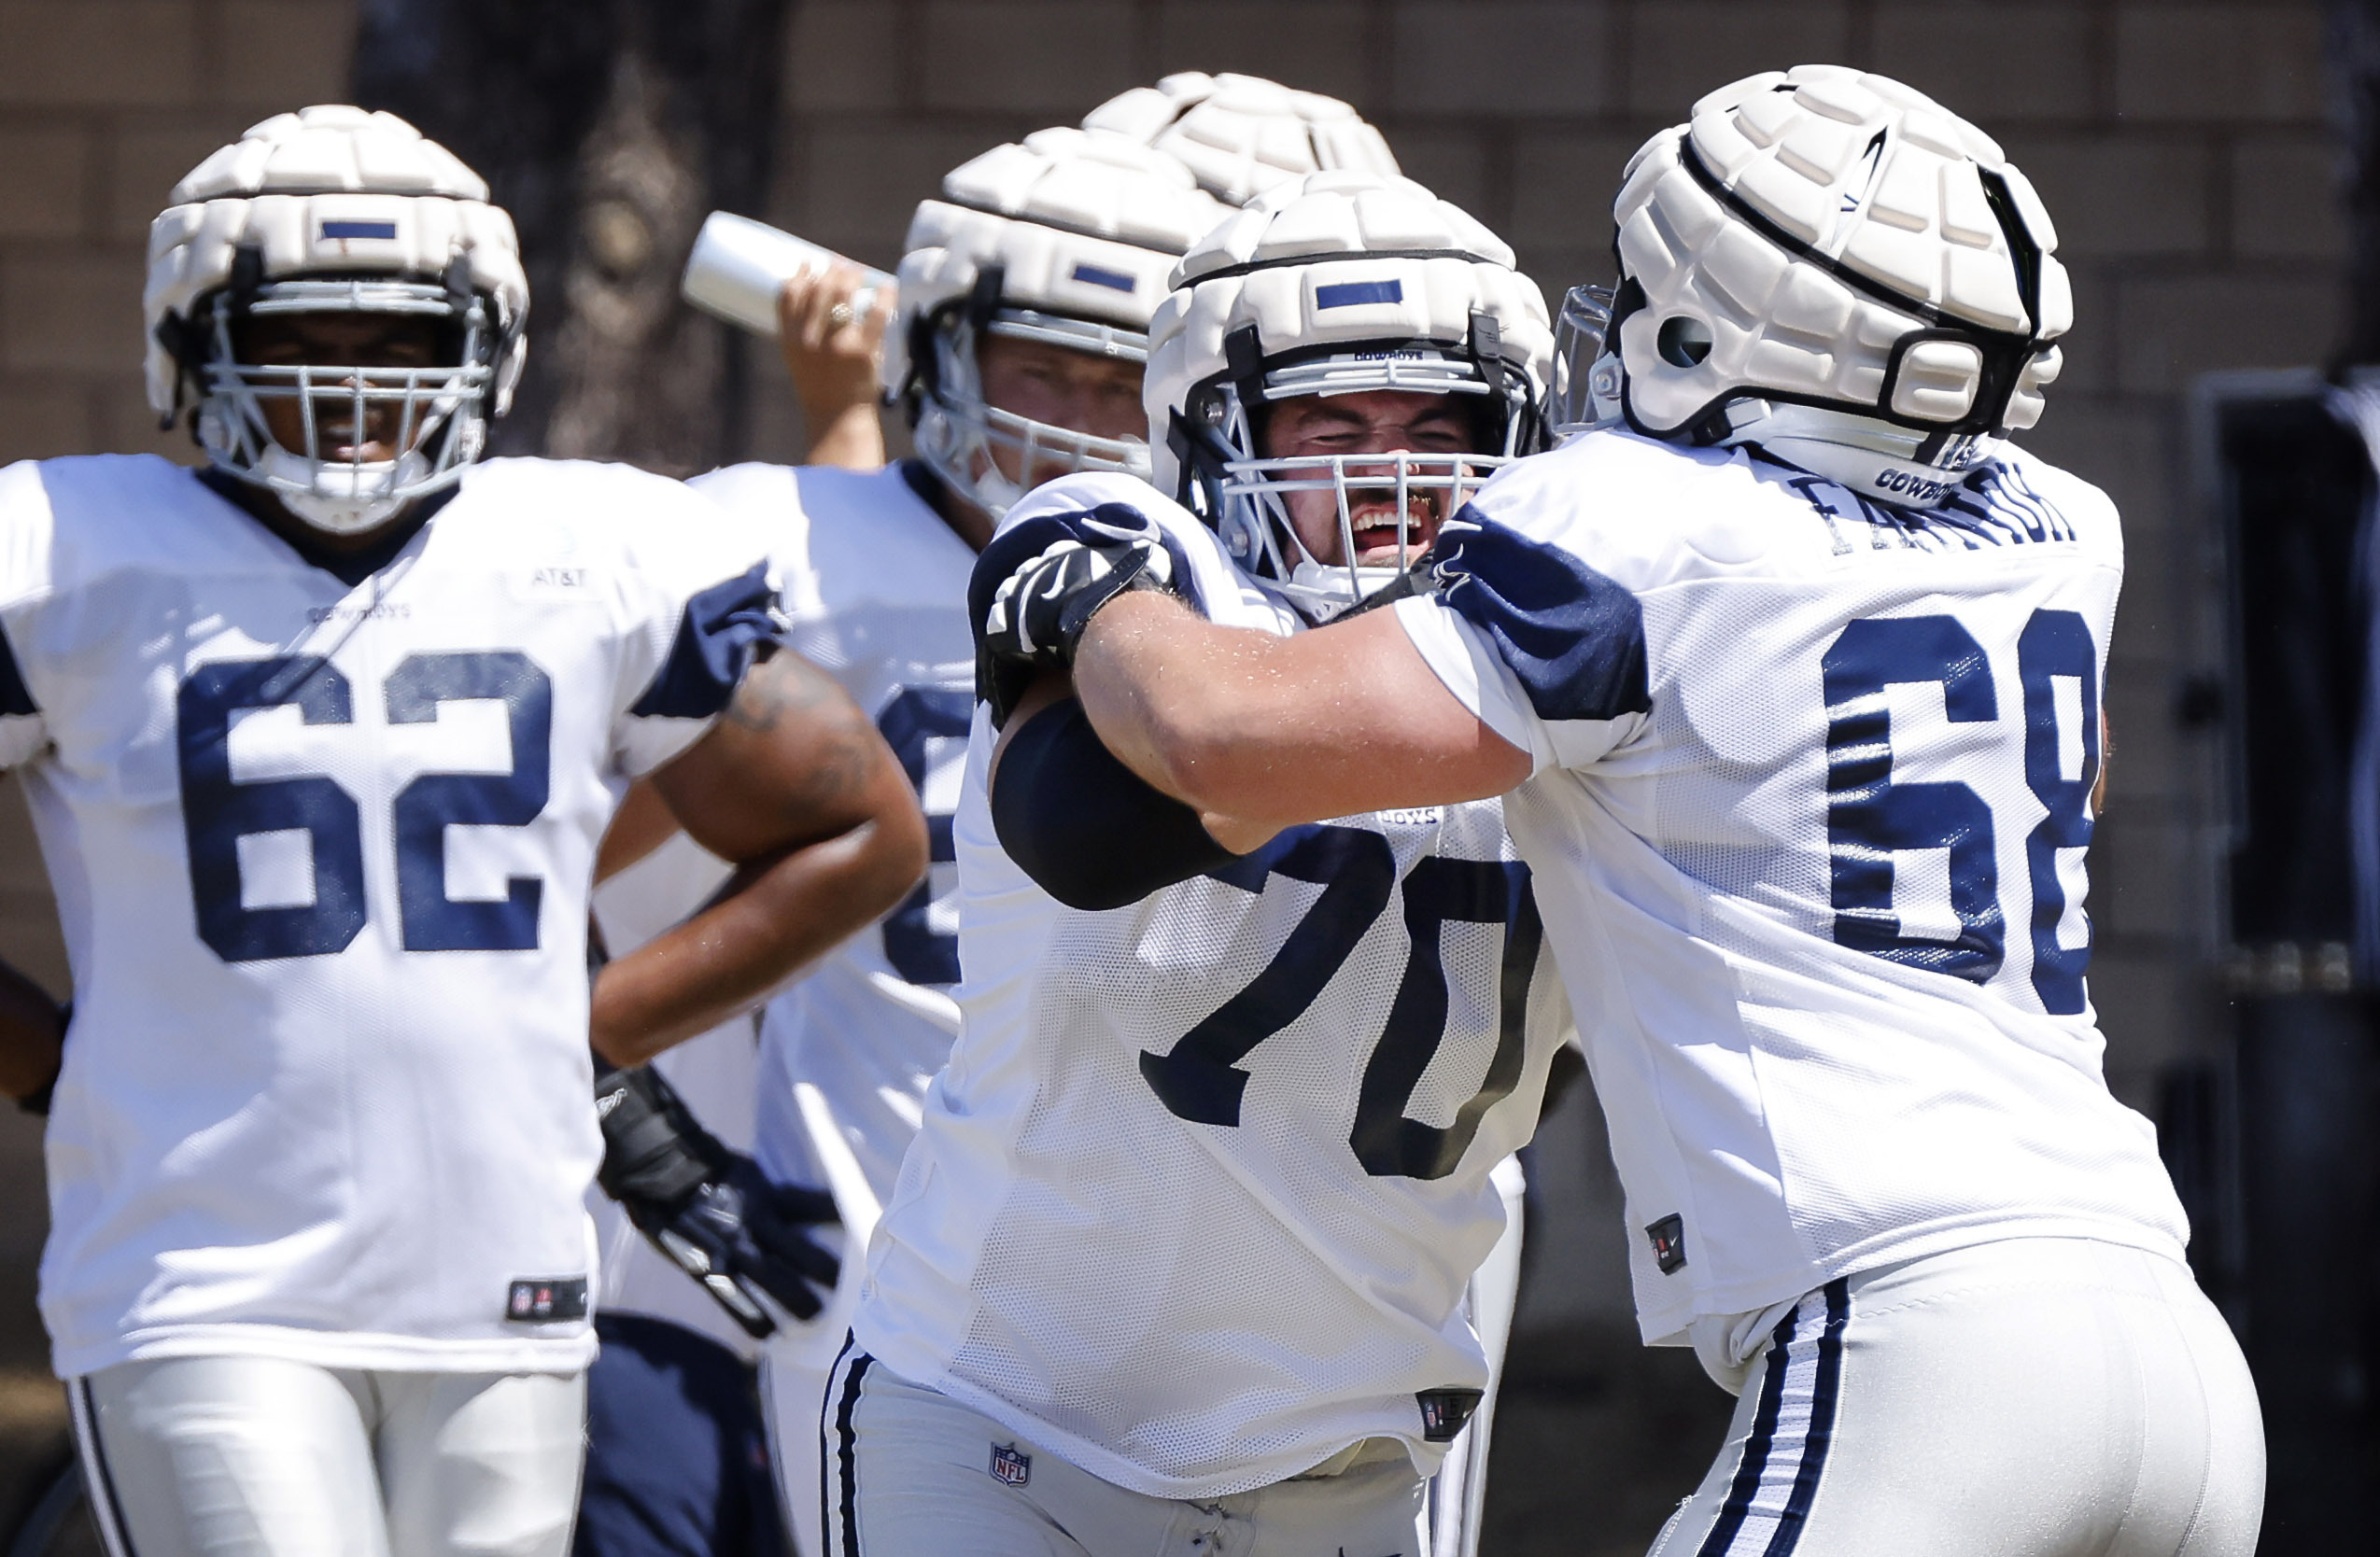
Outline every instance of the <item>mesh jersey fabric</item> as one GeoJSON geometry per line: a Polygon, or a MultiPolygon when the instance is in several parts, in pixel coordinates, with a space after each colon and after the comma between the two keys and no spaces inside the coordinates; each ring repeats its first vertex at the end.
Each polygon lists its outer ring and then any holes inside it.
{"type": "MultiPolygon", "coordinates": [[[[911,487],[897,464],[868,472],[748,464],[697,478],[695,486],[768,535],[781,579],[788,643],[840,683],[877,723],[916,788],[929,824],[929,878],[881,920],[845,942],[763,1011],[755,1143],[757,1160],[776,1178],[830,1185],[837,1193],[847,1249],[863,1249],[920,1118],[926,1084],[946,1059],[961,1021],[951,991],[959,976],[951,827],[974,696],[973,646],[964,608],[974,553],[911,487]]],[[[852,1280],[815,1322],[786,1327],[773,1344],[824,1367],[843,1340],[858,1283],[852,1280]]]]}
{"type": "Polygon", "coordinates": [[[1395,606],[1408,634],[1448,687],[1536,764],[1505,808],[1574,1001],[1626,1190],[1640,1320],[1647,1340],[1675,1339],[1697,1317],[1758,1311],[1863,1268],[1998,1238],[2078,1235],[2178,1255],[2187,1228],[2148,1123],[2110,1096],[2084,978],[2091,935],[2083,905],[2105,664],[2123,567],[2119,521],[2104,494],[2012,448],[1936,511],[1896,511],[1746,452],[1686,450],[1615,430],[1588,432],[1499,474],[1442,539],[1437,592],[1395,606]]]}
{"type": "Polygon", "coordinates": [[[46,1141],[51,1218],[40,1302],[62,1377],[139,1357],[249,1352],[335,1368],[570,1371],[593,1347],[584,1321],[542,1306],[559,1283],[593,1276],[584,1200],[599,1154],[587,1044],[586,897],[595,848],[629,778],[672,757],[709,727],[767,623],[772,588],[760,543],[679,484],[618,467],[513,459],[479,466],[394,559],[353,588],[314,566],[189,471],[149,456],[21,463],[0,472],[0,621],[34,708],[9,737],[57,895],[78,999],[46,1141]]]}
{"type": "MultiPolygon", "coordinates": [[[[978,710],[956,820],[965,1032],[927,1096],[924,1121],[873,1244],[855,1328],[858,1344],[901,1376],[949,1393],[1114,1483],[1157,1497],[1220,1496],[1290,1478],[1366,1438],[1401,1439],[1425,1472],[1443,1452],[1426,1429],[1420,1393],[1484,1387],[1488,1369],[1460,1311],[1465,1283],[1503,1227],[1490,1171],[1533,1131],[1547,1066],[1569,1020],[1495,803],[1352,818],[1293,831],[1237,863],[1105,913],[1063,908],[1000,851],[988,809],[989,717],[978,710]]],[[[1214,534],[1147,484],[1118,475],[1077,475],[1041,487],[1008,516],[1017,524],[1057,507],[1127,502],[1162,526],[1190,567],[1189,592],[1214,620],[1287,633],[1297,618],[1228,563],[1214,534]]]]}

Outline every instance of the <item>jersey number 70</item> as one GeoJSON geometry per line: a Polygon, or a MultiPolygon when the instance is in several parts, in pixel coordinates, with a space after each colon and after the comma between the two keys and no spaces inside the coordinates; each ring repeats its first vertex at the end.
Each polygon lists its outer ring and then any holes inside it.
{"type": "MultiPolygon", "coordinates": [[[[1418,860],[1401,885],[1410,953],[1383,1031],[1365,1065],[1349,1144],[1369,1175],[1438,1179],[1452,1172],[1469,1147],[1486,1111],[1515,1089],[1524,1068],[1528,996],[1542,933],[1525,864],[1432,856],[1418,860]],[[1498,1041],[1482,1087],[1443,1129],[1409,1118],[1403,1113],[1443,1040],[1450,1002],[1440,949],[1440,928],[1450,919],[1508,926],[1500,969],[1498,1041]]],[[[1244,890],[1260,892],[1268,874],[1320,884],[1324,889],[1259,975],[1162,1054],[1143,1052],[1138,1062],[1145,1078],[1170,1112],[1196,1123],[1236,1128],[1248,1073],[1237,1067],[1256,1047],[1301,1016],[1321,993],[1396,894],[1398,884],[1391,846],[1378,832],[1319,824],[1300,830],[1214,876],[1244,890]]]]}
{"type": "MultiPolygon", "coordinates": [[[[351,724],[354,704],[349,680],[319,655],[293,655],[208,664],[193,670],[178,687],[176,735],[190,877],[199,937],[228,963],[332,954],[350,945],[368,920],[359,808],[355,798],[331,778],[320,776],[238,781],[232,777],[228,740],[233,719],[242,711],[295,705],[306,725],[351,724]],[[310,845],[314,900],[301,905],[246,906],[242,890],[240,843],[245,836],[303,832],[310,845]]],[[[537,947],[542,878],[510,877],[504,900],[454,902],[445,889],[446,828],[455,825],[522,826],[535,819],[547,803],[550,777],[551,680],[518,651],[415,653],[401,662],[382,688],[389,724],[434,722],[443,701],[494,700],[507,707],[513,769],[503,774],[420,774],[396,794],[391,818],[402,944],[406,950],[531,950],[537,947]]]]}

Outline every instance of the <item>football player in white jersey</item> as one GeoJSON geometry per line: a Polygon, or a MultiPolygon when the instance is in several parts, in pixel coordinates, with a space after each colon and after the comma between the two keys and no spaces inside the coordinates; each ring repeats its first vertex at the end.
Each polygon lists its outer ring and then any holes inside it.
{"type": "MultiPolygon", "coordinates": [[[[1191,72],[1170,74],[1154,86],[1131,89],[1090,112],[1084,126],[1124,133],[1174,155],[1191,168],[1202,187],[1234,206],[1318,171],[1344,171],[1394,176],[1401,172],[1383,135],[1343,101],[1243,74],[1191,72]]],[[[1505,1233],[1474,1274],[1467,1302],[1491,1367],[1487,1395],[1429,1482],[1430,1525],[1437,1557],[1454,1557],[1475,1549],[1485,1508],[1486,1477],[1497,1387],[1519,1288],[1526,1178],[1516,1157],[1498,1166],[1495,1179],[1507,1209],[1505,1233]]]]}
{"type": "MultiPolygon", "coordinates": [[[[1341,817],[1235,855],[1100,750],[1062,687],[997,676],[975,717],[956,821],[965,1024],[869,1252],[866,1285],[827,1406],[829,1550],[895,1557],[962,1550],[999,1554],[1418,1550],[1423,1482],[1480,1398],[1490,1371],[1462,1312],[1467,1279],[1498,1241],[1505,1212],[1490,1174],[1534,1129],[1547,1063],[1569,1031],[1528,891],[1495,803],[1341,817]]],[[[1146,400],[1156,471],[1199,515],[1133,476],[1087,472],[1042,486],[1012,511],[978,579],[1110,514],[1156,527],[1177,586],[1215,621],[1286,636],[1388,585],[1501,456],[1532,446],[1550,339],[1542,301],[1492,233],[1408,180],[1330,172],[1260,200],[1193,247],[1153,326],[1146,400]]]]}
{"type": "MultiPolygon", "coordinates": [[[[919,207],[908,234],[881,368],[883,388],[915,428],[919,458],[874,470],[743,464],[696,480],[698,489],[768,536],[791,644],[834,677],[876,721],[923,803],[932,831],[932,875],[880,923],[838,948],[816,972],[769,1003],[764,1017],[754,1155],[774,1178],[833,1184],[850,1251],[863,1248],[915,1129],[927,1082],[947,1058],[959,1023],[951,829],[974,692],[974,655],[964,599],[977,551],[1021,491],[1068,470],[1147,470],[1139,386],[1148,325],[1179,254],[1228,214],[1176,160],[1117,134],[1049,129],[967,161],[919,207]]],[[[786,1515],[803,1552],[820,1551],[818,1422],[827,1372],[847,1331],[858,1286],[855,1269],[817,1319],[780,1328],[764,1349],[764,1396],[786,1515]]],[[[821,453],[849,459],[848,406],[835,402],[837,356],[866,347],[867,320],[820,330],[815,291],[789,306],[789,357],[810,425],[838,440],[821,453]]]]}
{"type": "Polygon", "coordinates": [[[1217,627],[1137,582],[1161,571],[1162,538],[1105,535],[977,589],[1027,601],[1104,741],[1138,773],[1235,833],[1501,793],[1586,1040],[1625,1186],[1644,1338],[1689,1345],[1741,1397],[1729,1441],[1655,1546],[1659,1553],[2246,1555],[2256,1546],[2264,1458],[2254,1388],[2235,1342],[2183,1263],[2184,1220],[2147,1123],[2109,1097],[2087,985],[2086,856],[2102,752],[2101,692],[2123,554],[2117,513],[2100,492],[2005,441],[2038,419],[2072,310],[2048,214],[1991,138],[1906,85],[1837,67],[1800,67],[1722,88],[1637,153],[1617,201],[1616,359],[1624,419],[1502,471],[1436,542],[1428,594],[1289,641],[1217,627]]]}
{"type": "Polygon", "coordinates": [[[392,116],[321,106],[263,121],[184,178],[151,231],[148,391],[161,416],[190,407],[204,470],[146,456],[55,459],[0,471],[0,763],[21,773],[59,900],[77,987],[70,1024],[10,974],[0,1045],[10,1092],[51,1091],[47,1147],[52,1224],[40,1295],[104,1538],[114,1552],[560,1553],[577,1482],[592,1240],[581,1200],[599,1157],[589,1045],[625,1065],[716,1023],[906,891],[923,864],[923,827],[892,756],[834,684],[774,645],[773,587],[764,540],[677,484],[619,467],[477,458],[519,372],[527,297],[511,225],[470,170],[392,116]],[[712,909],[587,980],[586,897],[598,837],[635,774],[738,874],[712,909]]]}

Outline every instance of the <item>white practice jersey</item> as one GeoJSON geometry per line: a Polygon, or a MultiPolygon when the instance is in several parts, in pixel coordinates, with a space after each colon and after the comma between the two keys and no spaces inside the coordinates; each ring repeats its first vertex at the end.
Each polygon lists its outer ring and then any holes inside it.
{"type": "Polygon", "coordinates": [[[76,1376],[131,1358],[218,1353],[271,1354],[336,1368],[569,1371],[593,1351],[584,1314],[594,1250],[582,1201],[599,1155],[587,1041],[586,904],[594,850],[628,778],[674,756],[710,726],[755,640],[772,630],[773,584],[759,540],[679,484],[618,467],[512,459],[480,466],[391,560],[352,583],[307,561],[191,471],[149,456],[19,463],[0,475],[0,763],[21,773],[59,904],[77,998],[46,1141],[51,1218],[40,1298],[59,1374],[76,1376]]]}
{"type": "MultiPolygon", "coordinates": [[[[994,736],[978,713],[956,820],[965,1034],[926,1099],[925,1120],[873,1245],[855,1331],[859,1344],[897,1373],[962,1399],[1106,1480],[1152,1496],[1213,1497],[1281,1481],[1368,1438],[1403,1440],[1420,1469],[1433,1468],[1488,1368],[1460,1310],[1466,1283],[1503,1227],[1490,1171],[1533,1132],[1551,1053],[1568,1035],[1568,1014],[1498,802],[1348,818],[1290,831],[1241,861],[1111,912],[1073,911],[1043,892],[1003,852],[991,820],[985,775],[994,736]]],[[[1120,501],[1153,517],[1179,544],[1198,606],[1216,621],[1287,634],[1299,619],[1230,565],[1213,533],[1143,482],[1089,473],[1040,487],[1007,518],[1120,501]]]]}
{"type": "MultiPolygon", "coordinates": [[[[586,1200],[598,1232],[601,1278],[596,1310],[601,1313],[633,1313],[662,1319],[698,1332],[751,1362],[758,1355],[758,1345],[683,1269],[661,1254],[599,1186],[592,1186],[586,1200]]],[[[710,901],[733,874],[733,867],[679,831],[651,853],[596,887],[591,906],[607,951],[615,960],[674,927],[710,901]]],[[[747,1012],[666,1050],[648,1063],[669,1082],[702,1126],[731,1150],[749,1154],[753,1146],[757,1066],[757,1012],[747,1012]]]]}
{"type": "MultiPolygon", "coordinates": [[[[772,1176],[833,1186],[854,1248],[863,1244],[916,1130],[927,1082],[945,1061],[959,1028],[957,921],[951,829],[974,697],[974,650],[965,617],[966,588],[976,554],[911,487],[897,464],[868,472],[750,464],[697,479],[701,491],[768,535],[782,586],[788,644],[838,680],[873,720],[916,787],[928,821],[932,863],[927,879],[880,921],[848,941],[764,1011],[756,1154],[772,1176]]],[[[844,1334],[845,1316],[832,1313],[810,1330],[829,1361],[844,1334]]]]}
{"type": "Polygon", "coordinates": [[[1535,776],[1505,802],[1574,1003],[1627,1193],[1634,1279],[1646,1339],[1673,1339],[1698,1318],[1759,1312],[1850,1272],[1998,1238],[2068,1235],[2179,1255],[2186,1227],[2148,1123],[2109,1096],[2084,978],[2091,934],[2083,910],[2104,671],[2123,564],[2119,518],[2104,494],[2013,449],[1938,511],[1883,510],[1826,481],[1738,452],[1682,449],[1621,431],[1594,431],[1501,471],[1440,540],[1439,592],[1395,607],[1415,644],[1458,698],[1534,759],[1535,776]]]}

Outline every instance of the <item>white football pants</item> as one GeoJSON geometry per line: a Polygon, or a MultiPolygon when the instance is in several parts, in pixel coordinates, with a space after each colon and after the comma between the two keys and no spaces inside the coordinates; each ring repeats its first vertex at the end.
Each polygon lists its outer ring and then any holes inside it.
{"type": "MultiPolygon", "coordinates": [[[[1486,1393],[1429,1486],[1427,1514],[1431,1557],[1472,1557],[1478,1551],[1494,1410],[1518,1293],[1526,1178],[1517,1157],[1507,1157],[1495,1168],[1492,1179],[1505,1205],[1506,1227],[1465,1295],[1467,1312],[1485,1347],[1491,1373],[1486,1393]]],[[[800,1557],[841,1557],[824,1547],[822,1514],[825,1491],[820,1440],[827,1382],[853,1308],[857,1283],[849,1299],[840,1288],[825,1312],[809,1325],[787,1325],[767,1343],[760,1368],[762,1398],[781,1500],[800,1557]],[[830,1324],[837,1340],[821,1345],[830,1324]]]]}
{"type": "MultiPolygon", "coordinates": [[[[763,1346],[759,1366],[759,1394],[781,1508],[793,1536],[797,1557],[825,1557],[822,1527],[823,1496],[821,1424],[827,1382],[843,1339],[848,1335],[852,1304],[831,1301],[815,1325],[783,1325],[763,1346]],[[840,1322],[834,1342],[821,1351],[819,1326],[831,1318],[840,1322]]],[[[856,1289],[858,1272],[852,1271],[848,1284],[856,1289]]]]}
{"type": "Polygon", "coordinates": [[[1507,1223],[1503,1233],[1468,1285],[1465,1311],[1482,1344],[1490,1371],[1486,1394],[1428,1487],[1429,1557],[1474,1557],[1479,1552],[1494,1416],[1518,1294],[1521,1269],[1526,1178],[1518,1157],[1500,1161],[1490,1177],[1502,1200],[1507,1223]]]}
{"type": "Polygon", "coordinates": [[[129,1362],[69,1382],[73,1423],[94,1517],[112,1557],[566,1557],[570,1544],[584,1452],[584,1375],[337,1370],[261,1356],[210,1356],[129,1362]]]}
{"type": "Polygon", "coordinates": [[[901,1379],[852,1347],[838,1363],[830,1383],[826,1538],[831,1557],[1412,1557],[1423,1549],[1423,1481],[1401,1444],[1391,1439],[1337,1474],[1295,1478],[1243,1494],[1194,1501],[1151,1497],[1110,1483],[949,1396],[901,1379]]]}
{"type": "Polygon", "coordinates": [[[1708,1477],[1654,1543],[1655,1557],[2251,1557],[2263,1497],[2264,1447],[2255,1387],[2233,1337],[2184,1265],[2157,1255],[2085,1239],[2023,1239],[1988,1243],[1855,1274],[1760,1317],[1775,1319],[1764,1336],[1749,1315],[1730,1345],[1716,1328],[1697,1331],[1697,1350],[1713,1376],[1740,1388],[1728,1439],[1708,1477]]]}

